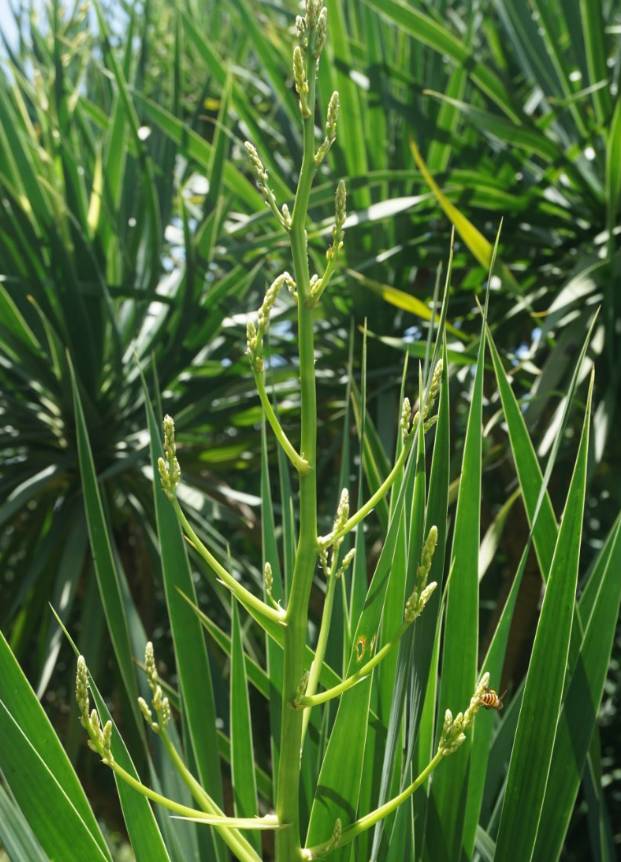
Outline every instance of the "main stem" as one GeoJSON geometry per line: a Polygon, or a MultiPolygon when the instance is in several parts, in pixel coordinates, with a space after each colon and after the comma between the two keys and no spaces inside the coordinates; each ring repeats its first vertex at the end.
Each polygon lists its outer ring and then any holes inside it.
{"type": "Polygon", "coordinates": [[[281,733],[276,809],[279,822],[286,825],[276,834],[276,862],[297,862],[302,859],[299,817],[299,793],[303,711],[292,707],[303,674],[309,600],[317,559],[317,501],[316,446],[317,425],[314,356],[313,310],[308,300],[310,292],[310,277],[308,260],[306,226],[309,196],[315,167],[314,152],[315,63],[311,58],[308,67],[310,116],[303,120],[303,161],[298,183],[290,233],[294,271],[298,292],[298,330],[301,408],[301,455],[309,465],[309,470],[299,477],[299,536],[287,613],[284,649],[284,678],[281,733]]]}

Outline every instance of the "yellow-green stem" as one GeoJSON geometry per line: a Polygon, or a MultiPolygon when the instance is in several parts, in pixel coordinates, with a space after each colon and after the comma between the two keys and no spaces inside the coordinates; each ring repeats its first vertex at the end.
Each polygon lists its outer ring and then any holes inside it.
{"type": "MultiPolygon", "coordinates": [[[[305,698],[312,697],[316,692],[326,651],[332,616],[336,583],[337,579],[335,572],[331,571],[329,575],[328,584],[323,609],[321,623],[314,656],[310,669],[305,698]]],[[[310,708],[306,708],[303,715],[302,744],[304,740],[310,719],[310,708]]]]}
{"type": "Polygon", "coordinates": [[[325,703],[341,695],[361,681],[371,673],[376,666],[380,664],[399,642],[400,639],[410,624],[404,622],[393,638],[387,643],[370,659],[359,669],[336,685],[318,694],[311,692],[307,687],[307,694],[298,701],[299,705],[307,707],[306,713],[311,707],[325,703]]]}
{"type": "Polygon", "coordinates": [[[316,400],[314,355],[313,309],[309,306],[310,279],[307,249],[306,225],[310,190],[315,168],[314,147],[315,67],[312,58],[308,66],[310,116],[303,120],[303,159],[292,217],[290,235],[295,279],[298,291],[298,332],[301,406],[301,455],[309,464],[308,472],[300,476],[299,499],[299,536],[286,619],[284,651],[284,682],[276,812],[283,827],[276,835],[276,862],[299,862],[301,855],[299,812],[299,785],[303,713],[292,705],[301,679],[303,675],[309,598],[317,560],[316,419],[316,400]]]}
{"type": "MultiPolygon", "coordinates": [[[[162,728],[159,733],[167,753],[181,778],[188,788],[193,797],[202,810],[209,814],[219,816],[226,816],[223,812],[189,770],[168,736],[166,730],[162,728]]],[[[233,828],[215,827],[231,851],[241,860],[258,858],[253,847],[239,831],[233,828]]]]}
{"type": "Polygon", "coordinates": [[[305,849],[302,854],[302,860],[314,860],[326,855],[330,852],[350,843],[359,835],[371,828],[378,822],[391,814],[411,796],[425,781],[445,756],[444,752],[438,751],[432,759],[414,781],[401,792],[383,805],[356,821],[342,831],[340,838],[336,841],[329,840],[312,848],[305,849]]]}
{"type": "Polygon", "coordinates": [[[299,455],[285,433],[275,412],[272,406],[265,388],[264,373],[256,373],[255,378],[258,393],[265,416],[285,453],[295,468],[300,474],[304,474],[308,472],[309,466],[307,461],[299,455]]]}
{"type": "Polygon", "coordinates": [[[343,537],[354,528],[369,514],[388,492],[397,478],[410,450],[414,434],[412,433],[407,439],[391,470],[375,493],[349,518],[341,528],[319,538],[319,542],[326,547],[332,544],[338,539],[343,537]]]}
{"type": "MultiPolygon", "coordinates": [[[[180,816],[205,821],[206,824],[213,825],[214,815],[182,804],[168,798],[141,783],[115,761],[109,764],[115,774],[140,794],[174,813],[180,816]]],[[[230,848],[241,862],[260,862],[260,857],[251,847],[248,852],[235,842],[235,850],[230,843],[230,848]]],[[[218,824],[216,827],[222,835],[227,831],[225,827],[218,824]]]]}
{"type": "Polygon", "coordinates": [[[177,499],[175,497],[172,502],[183,531],[195,549],[224,584],[245,606],[249,606],[260,614],[275,622],[283,624],[284,620],[284,614],[282,610],[271,607],[253,594],[234,578],[205,546],[197,535],[187,519],[177,499]]]}

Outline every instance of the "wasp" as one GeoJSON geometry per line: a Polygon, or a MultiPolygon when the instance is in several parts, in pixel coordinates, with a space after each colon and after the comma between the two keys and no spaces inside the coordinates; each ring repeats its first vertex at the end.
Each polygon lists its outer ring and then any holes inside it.
{"type": "Polygon", "coordinates": [[[503,705],[503,700],[493,689],[487,688],[480,697],[480,703],[484,708],[498,710],[502,709],[503,705]]]}

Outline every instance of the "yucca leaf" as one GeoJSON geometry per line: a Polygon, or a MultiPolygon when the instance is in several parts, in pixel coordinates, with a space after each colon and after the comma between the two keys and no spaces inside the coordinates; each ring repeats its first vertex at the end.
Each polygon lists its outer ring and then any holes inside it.
{"type": "MultiPolygon", "coordinates": [[[[146,390],[145,392],[146,416],[150,439],[151,462],[154,476],[153,489],[163,580],[174,648],[183,713],[186,721],[198,774],[203,785],[219,806],[223,798],[219,759],[212,741],[216,734],[216,712],[210,667],[200,624],[188,603],[183,600],[182,593],[197,601],[185,544],[175,513],[160,484],[157,462],[162,455],[162,448],[158,426],[146,390]]],[[[224,848],[220,845],[211,849],[218,859],[224,848]]],[[[208,834],[211,838],[214,834],[210,829],[208,834]]]]}
{"type": "MultiPolygon", "coordinates": [[[[274,187],[274,191],[288,201],[291,197],[291,192],[282,175],[282,170],[274,156],[273,149],[256,119],[254,110],[242,86],[235,81],[232,88],[232,106],[249,130],[253,143],[257,148],[270,173],[270,179],[274,187]]],[[[198,29],[195,23],[185,11],[181,11],[182,20],[191,42],[195,47],[210,72],[222,87],[225,83],[227,74],[226,64],[222,62],[214,46],[204,33],[198,29]]],[[[263,203],[257,209],[263,209],[263,203]]]]}
{"type": "Polygon", "coordinates": [[[621,526],[618,521],[612,533],[612,545],[603,568],[596,599],[584,631],[577,658],[569,665],[563,705],[556,733],[554,748],[533,858],[539,862],[558,859],[561,853],[586,760],[606,677],[621,601],[621,579],[618,575],[621,564],[621,526]]]}
{"type": "Polygon", "coordinates": [[[111,857],[105,841],[78,779],[49,721],[4,638],[0,632],[0,769],[37,839],[49,857],[75,862],[86,859],[110,861],[111,857]]]}
{"type": "Polygon", "coordinates": [[[23,813],[19,807],[9,796],[3,785],[0,785],[0,843],[10,859],[27,859],[31,862],[47,862],[47,858],[32,831],[23,813]]]}
{"type": "Polygon", "coordinates": [[[487,95],[510,117],[515,119],[516,115],[511,98],[505,86],[495,73],[476,58],[465,44],[446,28],[417,8],[406,4],[400,0],[365,0],[366,3],[400,27],[405,33],[443,55],[450,57],[453,61],[467,69],[469,76],[480,89],[487,95]]]}
{"type": "MultiPolygon", "coordinates": [[[[339,118],[339,137],[348,143],[343,149],[343,155],[348,175],[364,174],[368,169],[360,94],[349,72],[344,71],[351,69],[352,61],[343,6],[338,0],[328,0],[327,5],[330,24],[328,31],[329,46],[334,58],[334,68],[335,88],[339,92],[341,107],[339,118]]],[[[367,208],[372,200],[367,189],[362,188],[353,192],[352,196],[357,208],[367,208]]]]}
{"type": "MultiPolygon", "coordinates": [[[[425,181],[437,199],[438,203],[449,219],[457,232],[478,262],[488,270],[491,264],[494,252],[494,247],[470,221],[444,194],[432,176],[414,140],[410,140],[410,146],[413,157],[425,181]]],[[[499,260],[497,267],[507,288],[516,293],[520,292],[520,288],[509,269],[499,260]]]]}
{"type": "MultiPolygon", "coordinates": [[[[478,714],[473,734],[465,812],[463,844],[467,858],[471,856],[477,840],[481,804],[488,774],[492,739],[496,717],[496,712],[485,710],[478,714]]],[[[510,590],[481,668],[481,673],[490,673],[490,687],[497,688],[500,683],[513,616],[530,549],[530,541],[526,547],[519,562],[510,590]]]]}
{"type": "MultiPolygon", "coordinates": [[[[251,720],[246,671],[237,603],[233,602],[231,621],[232,639],[230,693],[230,725],[231,767],[233,786],[235,816],[243,818],[256,817],[258,809],[251,720]]],[[[247,838],[259,853],[261,849],[260,836],[251,832],[247,838]]]]}
{"type": "Polygon", "coordinates": [[[77,442],[86,518],[100,596],[114,650],[124,684],[137,725],[142,729],[142,722],[137,705],[138,689],[135,675],[129,625],[122,582],[118,571],[105,516],[79,390],[73,367],[70,363],[77,442]]]}
{"type": "MultiPolygon", "coordinates": [[[[263,567],[267,562],[271,566],[273,582],[272,593],[274,600],[279,601],[284,600],[283,578],[275,532],[274,513],[271,494],[265,421],[261,429],[261,465],[262,547],[263,567]]],[[[282,644],[278,644],[266,634],[267,670],[265,696],[269,698],[271,752],[273,765],[272,776],[278,776],[278,769],[282,702],[283,658],[282,644]]],[[[269,598],[264,592],[264,599],[269,602],[269,598]]],[[[289,502],[284,500],[283,507],[289,502]]]]}
{"type": "MultiPolygon", "coordinates": [[[[142,109],[152,122],[156,123],[163,133],[173,141],[178,144],[187,157],[193,159],[204,169],[208,172],[212,163],[213,153],[212,145],[184,123],[158,104],[140,95],[139,100],[142,109]]],[[[237,169],[234,165],[226,161],[223,168],[223,175],[224,183],[229,190],[238,195],[247,205],[253,209],[263,205],[262,199],[246,178],[237,169]]]]}
{"type": "Polygon", "coordinates": [[[604,82],[605,86],[592,87],[592,97],[598,122],[602,125],[609,120],[611,104],[607,65],[606,37],[604,30],[604,18],[601,0],[580,0],[580,11],[587,66],[591,85],[595,85],[604,82]]]}
{"type": "Polygon", "coordinates": [[[606,190],[608,215],[607,219],[609,232],[613,230],[621,196],[621,95],[616,101],[612,119],[608,133],[606,149],[606,190]]]}
{"type": "Polygon", "coordinates": [[[591,391],[589,391],[582,434],[571,482],[547,581],[543,603],[535,636],[509,768],[497,841],[496,859],[500,861],[518,858],[528,860],[532,857],[552,757],[556,727],[559,716],[570,639],[576,588],[583,512],[586,489],[586,474],[589,434],[591,391]]]}
{"type": "MultiPolygon", "coordinates": [[[[467,705],[475,687],[478,669],[478,560],[480,536],[481,476],[482,460],[482,410],[485,334],[483,327],[469,408],[452,545],[449,561],[449,578],[444,625],[444,641],[439,696],[439,715],[449,708],[455,713],[467,705]]],[[[441,835],[435,827],[429,839],[439,859],[456,859],[461,850],[470,740],[451,757],[432,783],[431,800],[441,824],[441,835]]]]}

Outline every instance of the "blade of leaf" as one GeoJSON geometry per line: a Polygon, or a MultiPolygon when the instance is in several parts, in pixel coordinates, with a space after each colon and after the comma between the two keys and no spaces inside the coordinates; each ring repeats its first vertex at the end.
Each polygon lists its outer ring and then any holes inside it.
{"type": "MultiPolygon", "coordinates": [[[[230,694],[230,718],[231,766],[235,816],[243,818],[256,816],[258,811],[252,728],[245,663],[237,603],[233,601],[231,622],[232,638],[230,694]]],[[[250,831],[248,839],[258,852],[261,852],[260,835],[250,831]]]]}
{"type": "MultiPolygon", "coordinates": [[[[449,569],[453,574],[448,585],[444,627],[444,642],[439,699],[439,715],[449,708],[455,713],[468,704],[476,683],[478,660],[478,560],[480,536],[481,476],[482,460],[482,414],[485,332],[483,323],[475,377],[470,401],[449,569]]],[[[472,742],[466,742],[450,759],[434,778],[431,791],[432,803],[442,827],[442,834],[438,836],[431,822],[430,846],[438,846],[438,858],[457,859],[461,849],[468,760],[472,742]]]]}
{"type": "Polygon", "coordinates": [[[547,582],[543,603],[533,645],[510,763],[497,840],[496,859],[501,862],[518,858],[528,860],[532,858],[544,794],[552,757],[555,735],[560,709],[571,631],[577,578],[585,495],[592,383],[591,385],[579,448],[547,582]]]}
{"type": "MultiPolygon", "coordinates": [[[[210,668],[201,627],[191,608],[179,593],[184,593],[196,602],[196,597],[185,545],[175,513],[157,478],[153,483],[153,490],[163,578],[168,613],[172,634],[180,692],[199,777],[203,785],[220,807],[223,797],[219,759],[211,740],[216,736],[216,712],[210,668]]],[[[150,443],[151,458],[154,476],[158,476],[157,460],[163,453],[156,420],[145,388],[144,392],[150,443]]],[[[221,846],[213,850],[219,857],[223,850],[221,846]]]]}
{"type": "Polygon", "coordinates": [[[611,553],[608,559],[592,613],[585,630],[577,660],[569,666],[566,693],[556,735],[552,760],[533,858],[542,862],[559,859],[575,802],[602,696],[618,619],[621,596],[621,524],[617,523],[611,553]]]}
{"type": "Polygon", "coordinates": [[[142,733],[143,723],[137,705],[138,692],[133,661],[129,626],[122,588],[109,534],[99,488],[82,404],[73,365],[69,362],[72,383],[78,452],[88,530],[100,595],[113,647],[136,723],[142,733]]]}

